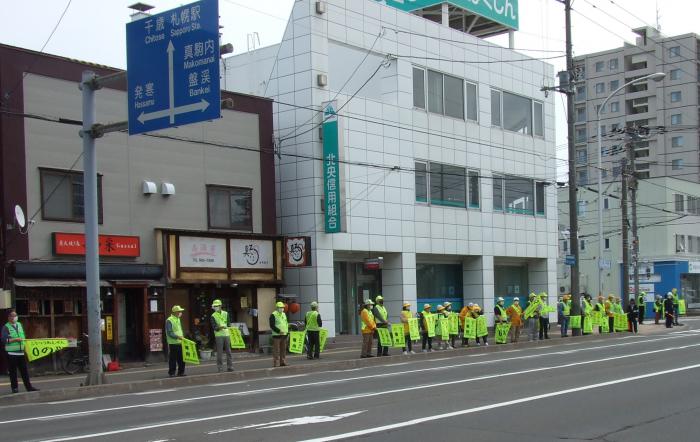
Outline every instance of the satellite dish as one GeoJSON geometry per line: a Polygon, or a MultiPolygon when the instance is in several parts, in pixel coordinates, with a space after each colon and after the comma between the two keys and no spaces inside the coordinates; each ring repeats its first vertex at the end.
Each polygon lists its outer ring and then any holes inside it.
{"type": "Polygon", "coordinates": [[[19,205],[15,205],[15,219],[17,223],[20,228],[24,228],[26,225],[26,220],[25,215],[23,210],[19,205]]]}

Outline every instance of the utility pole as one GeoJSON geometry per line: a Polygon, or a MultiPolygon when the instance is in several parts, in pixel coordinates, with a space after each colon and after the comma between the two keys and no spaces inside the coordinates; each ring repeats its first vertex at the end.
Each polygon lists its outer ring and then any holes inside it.
{"type": "Polygon", "coordinates": [[[630,172],[628,177],[631,205],[632,231],[632,261],[633,269],[634,291],[635,300],[639,295],[639,241],[637,225],[637,191],[638,183],[636,175],[635,159],[636,161],[635,140],[639,138],[639,133],[635,131],[631,134],[633,139],[628,148],[628,157],[630,165],[630,172]]]}
{"type": "Polygon", "coordinates": [[[622,193],[621,200],[622,222],[622,278],[622,303],[624,309],[627,305],[629,301],[629,248],[628,227],[629,223],[628,216],[628,181],[629,171],[627,163],[627,158],[622,157],[621,161],[622,193]]]}

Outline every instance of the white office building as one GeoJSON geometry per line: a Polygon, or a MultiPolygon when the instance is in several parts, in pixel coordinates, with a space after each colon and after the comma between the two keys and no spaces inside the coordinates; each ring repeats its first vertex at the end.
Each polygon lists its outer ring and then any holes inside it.
{"type": "Polygon", "coordinates": [[[274,98],[274,141],[268,147],[276,149],[276,176],[279,232],[287,236],[310,236],[311,252],[310,266],[285,270],[286,293],[298,295],[304,312],[311,301],[318,300],[323,321],[332,334],[359,333],[358,305],[363,299],[383,295],[392,319],[397,318],[403,302],[411,303],[413,312],[424,304],[450,301],[458,307],[472,301],[486,309],[491,323],[495,297],[525,297],[529,291],[546,291],[553,302],[557,287],[557,211],[554,114],[555,96],[543,94],[540,87],[554,83],[552,65],[482,39],[517,28],[517,6],[503,0],[497,11],[484,10],[484,3],[460,0],[447,3],[423,1],[421,10],[410,11],[412,2],[360,0],[296,1],[281,43],[228,58],[224,67],[226,89],[274,98]]]}

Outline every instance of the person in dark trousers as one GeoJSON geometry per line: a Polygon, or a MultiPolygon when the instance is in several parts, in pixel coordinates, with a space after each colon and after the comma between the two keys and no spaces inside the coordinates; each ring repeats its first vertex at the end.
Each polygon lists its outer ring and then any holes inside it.
{"type": "Polygon", "coordinates": [[[168,344],[168,356],[169,366],[168,375],[171,377],[175,376],[177,365],[177,376],[185,376],[185,365],[182,352],[182,339],[184,337],[180,318],[184,309],[178,305],[174,305],[171,310],[172,314],[166,320],[165,328],[166,330],[166,340],[168,344]]]}
{"type": "Polygon", "coordinates": [[[536,310],[537,310],[539,318],[539,331],[538,336],[539,340],[550,339],[548,335],[549,324],[549,320],[548,313],[543,311],[547,305],[546,294],[545,296],[539,295],[539,304],[536,310]]]}
{"type": "MultiPolygon", "coordinates": [[[[388,321],[388,314],[387,310],[383,304],[383,297],[379,294],[375,299],[375,304],[373,310],[372,310],[377,328],[383,328],[387,329],[391,326],[388,321]]],[[[381,341],[377,335],[377,357],[384,356],[389,356],[389,346],[381,346],[381,341]]]]}
{"type": "Polygon", "coordinates": [[[322,326],[322,321],[320,313],[318,311],[318,303],[314,300],[310,305],[311,310],[306,313],[305,320],[306,325],[305,328],[308,338],[308,348],[307,359],[320,359],[320,329],[322,326]]]}
{"type": "Polygon", "coordinates": [[[627,308],[627,312],[628,320],[630,324],[630,328],[633,333],[638,333],[638,325],[639,309],[634,298],[631,298],[629,304],[627,308]]]}
{"type": "Polygon", "coordinates": [[[654,306],[655,320],[655,324],[658,325],[662,315],[663,309],[663,301],[661,296],[656,294],[655,299],[654,306]]]}
{"type": "Polygon", "coordinates": [[[419,315],[419,323],[421,331],[422,341],[422,352],[432,352],[432,338],[433,337],[429,336],[428,329],[431,325],[434,329],[434,322],[429,323],[429,318],[435,318],[431,312],[431,304],[424,304],[424,309],[419,315]]]}
{"type": "Polygon", "coordinates": [[[638,297],[637,302],[637,306],[639,310],[639,320],[638,318],[639,325],[643,325],[644,318],[645,314],[645,301],[646,293],[647,292],[641,291],[638,297]]]}
{"type": "Polygon", "coordinates": [[[674,311],[673,296],[671,292],[669,292],[665,301],[664,302],[665,320],[665,324],[666,328],[672,328],[674,320],[674,311]]]}
{"type": "Polygon", "coordinates": [[[25,389],[30,392],[39,390],[32,386],[30,381],[25,353],[25,334],[21,324],[18,320],[18,316],[15,310],[10,310],[8,314],[8,321],[3,327],[0,336],[0,340],[3,344],[8,357],[8,369],[10,380],[10,384],[12,393],[19,393],[18,384],[17,371],[19,370],[25,389]]]}

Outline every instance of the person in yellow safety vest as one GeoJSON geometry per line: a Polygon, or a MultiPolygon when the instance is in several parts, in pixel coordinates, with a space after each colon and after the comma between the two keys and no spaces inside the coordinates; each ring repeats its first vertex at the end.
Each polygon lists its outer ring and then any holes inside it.
{"type": "Polygon", "coordinates": [[[369,299],[363,300],[363,306],[360,311],[362,339],[363,338],[361,353],[361,358],[369,358],[374,357],[372,354],[372,342],[375,331],[377,327],[372,310],[372,306],[375,304],[369,299]]]}
{"type": "Polygon", "coordinates": [[[494,331],[496,326],[495,324],[504,323],[508,323],[508,318],[506,310],[504,306],[504,302],[505,302],[503,297],[498,297],[494,309],[494,331]]]}
{"type": "Polygon", "coordinates": [[[29,392],[39,390],[32,386],[30,380],[25,353],[25,343],[26,337],[22,325],[18,320],[18,316],[15,310],[10,310],[8,314],[8,321],[3,327],[0,335],[0,339],[3,344],[8,357],[8,369],[10,380],[10,384],[12,393],[18,393],[18,386],[17,371],[19,370],[25,389],[29,392]]]}
{"type": "Polygon", "coordinates": [[[582,306],[581,322],[582,330],[582,335],[590,334],[583,331],[584,327],[585,321],[590,321],[592,314],[593,308],[591,304],[591,295],[589,294],[583,293],[581,298],[582,306]]]}
{"type": "Polygon", "coordinates": [[[308,338],[308,346],[307,359],[320,359],[320,329],[322,326],[322,321],[321,316],[318,310],[318,303],[314,300],[310,305],[311,310],[306,313],[305,318],[305,328],[308,338]]]}
{"type": "Polygon", "coordinates": [[[509,320],[511,324],[510,332],[511,338],[511,343],[515,343],[518,342],[520,333],[523,323],[522,317],[523,311],[519,304],[519,297],[514,297],[512,305],[506,310],[509,320]]]}
{"type": "Polygon", "coordinates": [[[679,316],[679,296],[677,290],[677,288],[673,287],[671,293],[672,293],[673,307],[673,325],[679,326],[680,325],[678,320],[679,316]]]}
{"type": "Polygon", "coordinates": [[[639,325],[643,325],[643,322],[645,314],[645,302],[646,292],[644,291],[640,291],[640,293],[638,297],[637,296],[638,317],[638,321],[639,325]]]}
{"type": "Polygon", "coordinates": [[[287,366],[286,360],[287,340],[289,330],[288,321],[285,311],[285,304],[279,300],[275,305],[276,309],[272,313],[269,318],[269,323],[272,334],[273,367],[282,367],[287,366]]]}
{"type": "Polygon", "coordinates": [[[443,341],[442,338],[441,328],[440,323],[441,325],[441,319],[446,318],[445,309],[442,305],[437,305],[437,311],[435,317],[435,334],[436,346],[438,350],[447,349],[447,341],[443,341]]]}
{"type": "MultiPolygon", "coordinates": [[[[605,320],[606,316],[608,321],[609,327],[609,333],[614,333],[614,317],[615,313],[614,300],[614,295],[610,294],[606,301],[603,296],[604,295],[599,295],[598,302],[595,307],[595,310],[600,312],[601,320],[605,320]]],[[[603,334],[602,333],[602,327],[599,327],[599,333],[603,334]]]]}
{"type": "MultiPolygon", "coordinates": [[[[477,319],[480,315],[481,317],[484,313],[478,304],[474,304],[471,311],[473,319],[477,319]]],[[[488,335],[483,335],[485,336],[479,337],[477,334],[476,341],[477,346],[481,346],[481,344],[480,340],[483,340],[485,346],[489,345],[487,341],[488,335]]]]}
{"type": "MultiPolygon", "coordinates": [[[[457,316],[457,313],[452,311],[452,303],[448,301],[443,302],[443,306],[445,309],[445,315],[448,319],[448,320],[453,316],[457,316]]],[[[450,342],[448,346],[448,349],[453,349],[456,345],[455,341],[458,335],[458,333],[456,334],[450,333],[450,342]]]]}
{"type": "MultiPolygon", "coordinates": [[[[375,322],[378,328],[390,328],[390,324],[388,320],[388,313],[383,303],[383,297],[379,294],[375,299],[375,305],[372,312],[375,318],[375,322]]],[[[377,339],[377,357],[384,356],[389,356],[389,346],[382,346],[380,339],[377,339]]]]}
{"type": "MultiPolygon", "coordinates": [[[[526,318],[527,327],[529,331],[529,341],[535,341],[537,337],[537,332],[539,323],[540,311],[540,306],[538,305],[532,313],[532,316],[526,318]]],[[[528,299],[528,303],[525,309],[526,311],[532,304],[539,304],[539,299],[534,292],[529,294],[528,299]]]]}
{"type": "Polygon", "coordinates": [[[661,296],[656,294],[655,299],[654,306],[655,320],[655,324],[658,325],[660,320],[663,315],[663,301],[661,296]]]}
{"type": "Polygon", "coordinates": [[[410,310],[411,303],[404,303],[402,307],[402,311],[400,313],[400,319],[403,325],[405,342],[405,346],[403,348],[403,355],[412,354],[416,354],[412,349],[412,342],[410,338],[410,332],[409,321],[412,317],[410,310]]]}
{"type": "Polygon", "coordinates": [[[463,331],[462,346],[469,346],[468,339],[464,334],[464,323],[466,317],[471,317],[471,309],[474,303],[469,303],[460,310],[459,317],[460,327],[463,331]]]}
{"type": "Polygon", "coordinates": [[[547,301],[547,294],[544,292],[542,292],[538,295],[539,299],[539,304],[538,309],[540,313],[539,318],[539,332],[538,336],[539,340],[550,339],[548,335],[549,325],[549,317],[547,301]]]}
{"type": "Polygon", "coordinates": [[[568,328],[569,320],[571,309],[571,294],[566,294],[559,299],[558,308],[558,320],[560,328],[561,337],[568,337],[568,328]]]}
{"type": "Polygon", "coordinates": [[[177,376],[185,376],[185,365],[182,352],[182,341],[184,337],[181,322],[181,317],[184,309],[178,305],[174,305],[171,310],[171,314],[166,320],[165,326],[166,332],[166,339],[168,346],[168,354],[169,366],[168,375],[172,378],[176,373],[176,364],[177,366],[177,376]]]}
{"type": "MultiPolygon", "coordinates": [[[[429,319],[435,316],[431,313],[431,304],[424,304],[423,311],[419,315],[419,320],[421,332],[422,340],[422,352],[432,352],[432,338],[429,334],[428,330],[431,325],[429,319]]],[[[434,328],[434,323],[432,325],[434,328]]]]}
{"type": "Polygon", "coordinates": [[[615,297],[614,302],[614,310],[616,314],[621,314],[625,313],[621,302],[622,301],[620,297],[615,297]]]}
{"type": "Polygon", "coordinates": [[[211,316],[211,324],[214,331],[216,347],[217,359],[216,358],[218,372],[223,372],[223,354],[226,353],[227,365],[227,372],[233,372],[233,364],[230,340],[230,332],[228,326],[228,313],[222,310],[222,304],[221,300],[217,299],[212,302],[212,308],[214,311],[211,316]]]}

